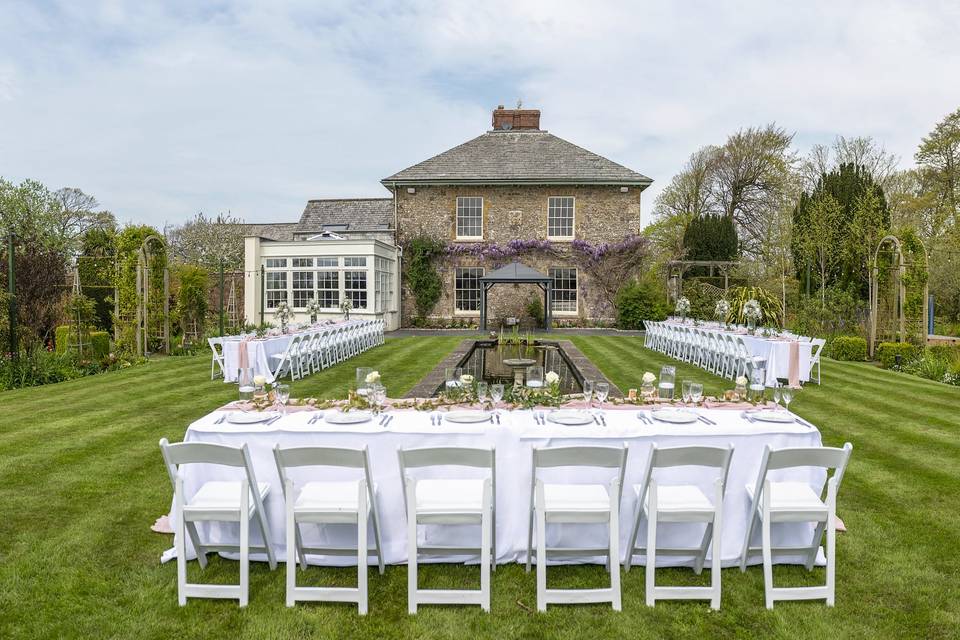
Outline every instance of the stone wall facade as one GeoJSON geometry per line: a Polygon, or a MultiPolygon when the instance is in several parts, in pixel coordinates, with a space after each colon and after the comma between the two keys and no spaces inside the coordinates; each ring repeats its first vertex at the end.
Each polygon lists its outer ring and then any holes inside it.
{"type": "MultiPolygon", "coordinates": [[[[609,301],[592,284],[592,277],[583,266],[582,255],[571,247],[573,238],[594,244],[618,242],[639,232],[641,189],[630,186],[624,193],[619,186],[417,186],[413,194],[404,188],[397,189],[397,239],[400,244],[420,235],[426,235],[447,244],[470,245],[484,243],[502,246],[513,240],[550,240],[550,249],[524,253],[515,259],[546,275],[551,268],[570,267],[577,268],[577,310],[573,312],[554,312],[554,321],[559,324],[588,324],[612,321],[614,313],[609,301]],[[457,197],[478,196],[483,198],[483,240],[458,240],[456,236],[457,197]],[[552,196],[574,196],[574,236],[567,240],[547,238],[548,199],[552,196]]],[[[457,267],[483,267],[487,274],[504,262],[471,255],[449,256],[437,264],[443,284],[443,294],[428,318],[433,321],[479,322],[479,313],[455,310],[455,275],[457,267]]],[[[488,301],[488,328],[498,328],[504,317],[530,317],[526,310],[527,304],[535,297],[543,298],[542,291],[535,285],[498,284],[490,290],[488,301]]],[[[411,326],[415,316],[415,298],[403,280],[402,325],[411,326]]]]}

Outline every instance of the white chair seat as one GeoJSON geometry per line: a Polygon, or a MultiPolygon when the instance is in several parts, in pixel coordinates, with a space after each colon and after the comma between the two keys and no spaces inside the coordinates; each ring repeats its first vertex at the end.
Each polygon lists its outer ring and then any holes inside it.
{"type": "MultiPolygon", "coordinates": [[[[657,489],[657,509],[659,513],[682,512],[701,512],[711,515],[714,511],[714,504],[703,492],[700,488],[694,485],[659,485],[657,489]]],[[[644,510],[649,512],[649,493],[644,499],[644,510]]],[[[639,485],[634,485],[635,494],[639,497],[643,487],[639,485]]]]}
{"type": "Polygon", "coordinates": [[[483,507],[484,479],[423,479],[416,482],[416,510],[418,514],[429,513],[482,513],[483,507]]]}
{"type": "MultiPolygon", "coordinates": [[[[225,511],[236,511],[240,509],[241,498],[240,493],[241,482],[237,481],[210,481],[204,483],[198,491],[184,508],[184,513],[198,512],[225,511]]],[[[269,484],[261,482],[257,485],[261,501],[269,494],[269,484]]],[[[255,502],[251,493],[249,505],[252,514],[255,508],[255,502]]]]}
{"type": "Polygon", "coordinates": [[[598,484],[544,484],[544,504],[547,512],[593,512],[610,513],[610,498],[606,486],[598,484]]]}
{"type": "MultiPolygon", "coordinates": [[[[808,484],[801,482],[771,482],[770,509],[771,513],[779,511],[800,512],[813,512],[818,513],[827,511],[827,506],[811,488],[808,484]]],[[[750,499],[754,500],[755,487],[747,484],[746,489],[750,499]]]]}
{"type": "MultiPolygon", "coordinates": [[[[309,482],[304,485],[295,502],[294,508],[296,512],[320,512],[324,513],[341,512],[357,512],[359,507],[359,490],[360,480],[355,481],[331,482],[309,482]]],[[[368,511],[371,506],[367,504],[368,511]]]]}

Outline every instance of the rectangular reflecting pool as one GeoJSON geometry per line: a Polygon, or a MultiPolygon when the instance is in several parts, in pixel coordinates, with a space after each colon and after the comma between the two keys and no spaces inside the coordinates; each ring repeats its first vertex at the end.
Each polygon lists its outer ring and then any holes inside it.
{"type": "MultiPolygon", "coordinates": [[[[525,384],[527,368],[531,366],[542,367],[544,373],[554,370],[560,377],[560,393],[565,394],[582,393],[583,376],[557,342],[536,340],[532,345],[500,344],[495,340],[477,340],[457,366],[462,368],[462,373],[472,375],[477,380],[508,385],[525,384]]],[[[434,392],[436,396],[444,389],[445,385],[441,384],[434,392]]]]}

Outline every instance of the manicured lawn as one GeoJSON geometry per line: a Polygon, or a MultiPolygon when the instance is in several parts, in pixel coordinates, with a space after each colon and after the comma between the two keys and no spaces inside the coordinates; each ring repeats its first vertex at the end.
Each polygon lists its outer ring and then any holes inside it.
{"type": "MultiPolygon", "coordinates": [[[[157,559],[173,538],[148,531],[154,519],[170,507],[170,487],[156,443],[161,436],[180,441],[188,423],[235,396],[235,387],[209,381],[208,357],[158,359],[143,367],[61,384],[0,394],[0,638],[229,638],[521,637],[525,638],[806,637],[956,637],[960,621],[960,416],[960,389],[888,372],[863,364],[824,362],[824,386],[804,389],[792,407],[822,428],[825,445],[854,442],[854,455],[839,496],[839,513],[850,531],[838,536],[837,606],[830,610],[820,603],[780,603],[772,613],[764,609],[761,569],[724,570],[723,610],[711,613],[705,603],[659,603],[655,609],[645,608],[642,570],[623,576],[624,611],[618,614],[603,606],[553,607],[545,614],[535,614],[535,579],[516,565],[501,566],[493,577],[493,611],[485,615],[476,608],[424,606],[416,617],[406,615],[406,569],[390,566],[384,576],[370,572],[370,615],[360,619],[352,606],[334,604],[283,606],[283,574],[259,563],[252,565],[250,606],[243,610],[228,601],[192,600],[185,609],[176,605],[175,564],[160,565],[157,559]]],[[[342,396],[352,383],[354,366],[377,366],[393,395],[403,395],[455,345],[460,338],[401,338],[294,385],[294,395],[342,396]]],[[[666,359],[643,349],[640,338],[575,336],[571,339],[622,389],[637,385],[643,370],[657,371],[666,359]]],[[[436,587],[475,583],[476,568],[437,564],[421,571],[421,585],[436,587]]],[[[580,566],[551,571],[551,584],[574,586],[597,584],[606,579],[602,567],[580,566]]],[[[203,580],[237,581],[236,562],[214,559],[203,580]]],[[[822,580],[823,572],[778,566],[777,579],[805,583],[822,580]]],[[[698,370],[678,365],[678,376],[706,381],[709,393],[729,385],[698,370]]],[[[313,569],[310,578],[352,584],[354,570],[313,569]]],[[[659,571],[658,580],[693,583],[692,571],[659,571]]],[[[192,562],[190,578],[200,573],[192,562]]]]}

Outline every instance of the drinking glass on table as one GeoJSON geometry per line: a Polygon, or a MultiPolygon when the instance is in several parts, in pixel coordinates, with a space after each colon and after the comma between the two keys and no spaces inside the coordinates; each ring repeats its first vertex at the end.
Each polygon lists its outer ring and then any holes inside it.
{"type": "Polygon", "coordinates": [[[609,392],[609,383],[605,382],[597,382],[595,385],[595,392],[598,402],[601,406],[606,400],[608,396],[609,392]]]}
{"type": "Polygon", "coordinates": [[[789,405],[798,389],[786,385],[782,388],[781,393],[784,402],[786,407],[787,412],[789,412],[789,405]]]}
{"type": "Polygon", "coordinates": [[[253,368],[238,368],[238,381],[239,401],[244,402],[252,401],[255,389],[253,380],[254,378],[253,368]]]}
{"type": "Polygon", "coordinates": [[[289,400],[290,394],[290,384],[278,383],[274,385],[274,390],[276,402],[280,405],[282,413],[286,413],[286,405],[289,400]]]}
{"type": "Polygon", "coordinates": [[[478,402],[482,404],[486,401],[488,393],[488,382],[481,381],[477,382],[476,391],[477,398],[478,402]]]}
{"type": "Polygon", "coordinates": [[[368,395],[370,385],[366,380],[368,375],[373,372],[373,369],[369,367],[356,367],[356,384],[357,394],[364,397],[368,395]]]}
{"type": "Polygon", "coordinates": [[[583,383],[583,396],[588,408],[592,407],[592,401],[594,393],[594,380],[590,379],[585,379],[583,383]]]}
{"type": "Polygon", "coordinates": [[[490,393],[492,401],[495,405],[500,403],[503,398],[504,392],[504,385],[499,383],[490,385],[490,393]]]}
{"type": "Polygon", "coordinates": [[[682,399],[685,404],[689,404],[691,400],[691,389],[692,381],[687,380],[683,380],[681,385],[682,389],[682,399]]]}
{"type": "Polygon", "coordinates": [[[782,395],[782,389],[779,382],[777,382],[773,390],[773,398],[778,409],[779,407],[782,395]]]}
{"type": "Polygon", "coordinates": [[[695,405],[700,403],[703,398],[703,387],[702,383],[690,383],[690,396],[691,400],[695,405]]]}
{"type": "Polygon", "coordinates": [[[674,396],[675,382],[675,375],[676,371],[674,366],[666,365],[661,368],[660,377],[658,387],[659,395],[661,399],[672,400],[674,396]]]}
{"type": "Polygon", "coordinates": [[[386,391],[384,385],[377,383],[373,383],[368,388],[368,393],[367,398],[373,409],[375,415],[379,415],[384,404],[386,396],[386,391]]]}

